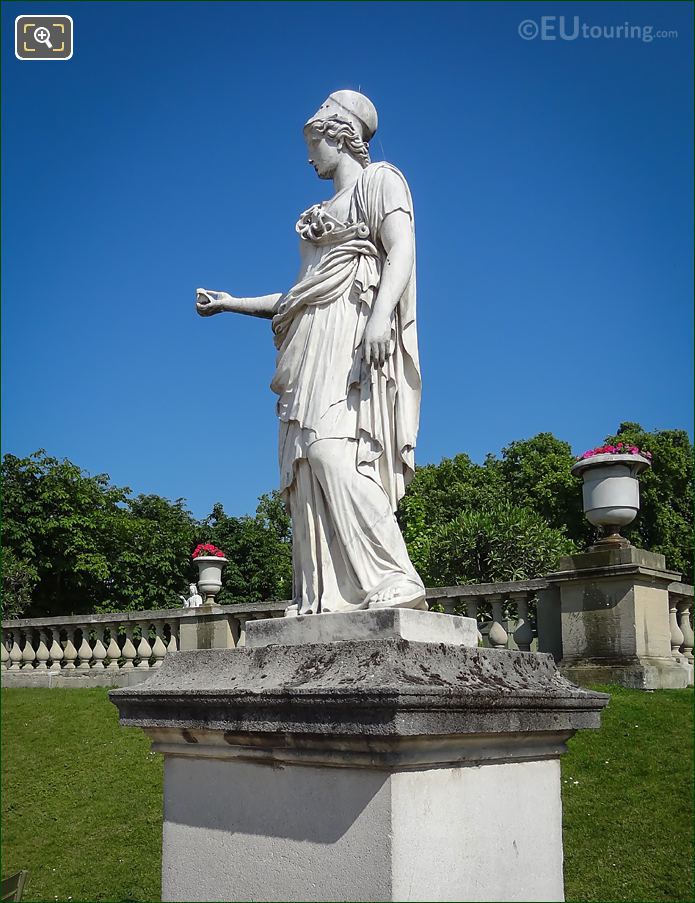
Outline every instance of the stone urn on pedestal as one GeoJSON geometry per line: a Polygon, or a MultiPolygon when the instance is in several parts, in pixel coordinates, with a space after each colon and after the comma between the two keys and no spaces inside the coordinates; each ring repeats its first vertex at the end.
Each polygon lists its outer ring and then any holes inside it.
{"type": "Polygon", "coordinates": [[[198,567],[199,575],[197,583],[199,592],[203,597],[203,605],[212,604],[222,585],[222,573],[224,566],[227,562],[223,552],[211,544],[200,544],[193,553],[193,558],[198,567]]]}
{"type": "Polygon", "coordinates": [[[561,673],[572,682],[580,684],[616,683],[631,688],[648,690],[685,687],[689,675],[672,654],[670,619],[670,588],[681,576],[668,569],[663,554],[636,547],[620,535],[620,530],[634,520],[640,507],[638,475],[651,465],[651,454],[630,445],[617,444],[587,451],[572,467],[572,472],[583,479],[584,512],[588,520],[602,530],[602,537],[586,551],[561,558],[557,570],[546,576],[555,593],[561,639],[559,652],[561,673]]]}
{"type": "Polygon", "coordinates": [[[620,535],[620,530],[634,520],[640,508],[638,475],[651,466],[650,453],[642,453],[637,449],[632,451],[621,446],[607,446],[611,451],[599,449],[586,453],[572,468],[572,473],[583,478],[583,510],[588,521],[601,530],[601,536],[596,544],[595,549],[628,548],[631,543],[620,535]]]}

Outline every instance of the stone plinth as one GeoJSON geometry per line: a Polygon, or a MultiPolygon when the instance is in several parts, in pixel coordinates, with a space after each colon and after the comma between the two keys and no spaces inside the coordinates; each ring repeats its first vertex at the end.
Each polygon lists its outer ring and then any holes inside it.
{"type": "Polygon", "coordinates": [[[193,609],[193,616],[181,621],[179,628],[179,636],[180,650],[185,651],[199,649],[226,648],[234,648],[236,641],[232,629],[227,611],[214,603],[208,603],[193,609]]]}
{"type": "MultiPolygon", "coordinates": [[[[522,901],[563,900],[561,810],[559,757],[577,728],[596,728],[608,697],[576,688],[559,674],[551,656],[471,647],[450,642],[419,642],[395,636],[177,653],[167,658],[158,673],[140,687],[112,691],[123,725],[142,727],[165,758],[162,899],[182,901],[392,901],[397,900],[522,901]]],[[[339,630],[333,615],[317,615],[308,631],[339,630]]],[[[363,630],[370,631],[386,612],[363,612],[363,630]]],[[[391,631],[410,629],[399,617],[391,619],[391,631]]],[[[259,639],[267,628],[253,625],[259,639]]]]}
{"type": "Polygon", "coordinates": [[[392,608],[378,610],[349,612],[276,619],[264,619],[251,622],[247,625],[246,646],[255,648],[271,645],[289,645],[339,642],[337,641],[399,638],[416,642],[439,642],[476,648],[479,642],[476,619],[418,610],[392,608]]]}
{"type": "Polygon", "coordinates": [[[595,550],[561,559],[559,571],[547,577],[559,588],[562,629],[562,673],[577,684],[614,683],[638,689],[682,688],[687,685],[687,671],[671,656],[668,585],[680,576],[666,569],[664,556],[631,546],[627,548],[603,551],[595,550]]]}

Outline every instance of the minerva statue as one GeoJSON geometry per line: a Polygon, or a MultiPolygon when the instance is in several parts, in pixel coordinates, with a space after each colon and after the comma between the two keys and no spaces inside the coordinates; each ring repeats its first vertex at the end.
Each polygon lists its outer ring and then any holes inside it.
{"type": "Polygon", "coordinates": [[[280,491],[291,516],[293,531],[293,599],[286,616],[389,607],[427,608],[423,583],[411,562],[394,513],[413,472],[421,390],[417,340],[414,217],[410,189],[400,170],[385,162],[370,162],[368,143],[377,129],[377,112],[367,96],[344,89],[331,94],[303,128],[310,161],[320,179],[333,180],[333,198],[310,207],[297,221],[301,258],[299,279],[287,292],[247,298],[234,297],[227,293],[198,288],[196,305],[199,315],[208,316],[227,311],[272,319],[278,363],[270,388],[278,395],[280,491]]]}

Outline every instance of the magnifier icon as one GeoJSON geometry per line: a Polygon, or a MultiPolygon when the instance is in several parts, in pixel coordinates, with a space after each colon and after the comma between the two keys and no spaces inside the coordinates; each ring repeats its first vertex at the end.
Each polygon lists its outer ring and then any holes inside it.
{"type": "Polygon", "coordinates": [[[48,28],[44,26],[38,26],[34,31],[33,36],[35,41],[39,43],[45,44],[49,49],[52,49],[52,45],[50,39],[50,32],[48,28]]]}

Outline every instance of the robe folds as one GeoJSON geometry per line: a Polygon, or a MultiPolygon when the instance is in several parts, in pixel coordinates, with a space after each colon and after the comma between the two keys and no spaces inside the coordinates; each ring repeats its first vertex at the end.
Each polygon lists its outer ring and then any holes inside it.
{"type": "Polygon", "coordinates": [[[391,355],[382,369],[364,364],[362,337],[377,294],[386,254],[380,239],[381,226],[388,215],[400,209],[410,217],[414,261],[414,221],[411,194],[402,174],[388,163],[369,164],[340,206],[314,205],[298,221],[303,264],[297,283],[281,298],[273,324],[277,354],[276,371],[270,388],[278,395],[280,490],[293,518],[294,600],[300,613],[364,608],[373,593],[395,583],[423,587],[410,561],[394,513],[412,475],[419,416],[421,381],[417,344],[415,263],[391,322],[391,355]],[[337,217],[330,210],[347,209],[347,216],[337,217]]]}

